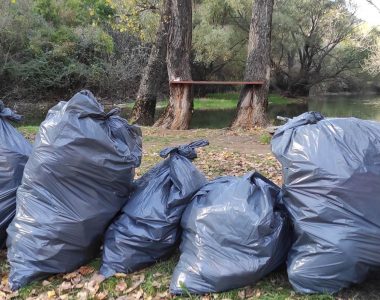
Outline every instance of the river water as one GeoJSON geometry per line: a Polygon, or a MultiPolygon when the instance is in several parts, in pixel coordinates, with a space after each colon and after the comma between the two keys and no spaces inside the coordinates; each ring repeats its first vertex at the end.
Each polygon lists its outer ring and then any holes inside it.
{"type": "MultiPolygon", "coordinates": [[[[273,123],[278,124],[276,120],[276,116],[293,117],[307,111],[316,111],[320,112],[327,117],[355,117],[380,121],[380,95],[374,96],[366,96],[361,95],[357,96],[344,96],[314,97],[304,102],[294,103],[283,105],[269,105],[269,118],[273,123]]],[[[235,114],[235,109],[209,109],[207,110],[195,110],[193,116],[191,124],[191,128],[224,128],[229,126],[235,114]]],[[[17,105],[17,111],[25,116],[24,121],[19,125],[39,125],[43,120],[48,110],[53,104],[26,104],[22,105],[17,105]]],[[[122,115],[127,118],[130,116],[131,108],[122,108],[122,115]]],[[[156,110],[156,115],[159,116],[162,111],[162,108],[156,110]]]]}
{"type": "MultiPolygon", "coordinates": [[[[303,102],[281,105],[269,105],[268,115],[273,124],[279,124],[276,120],[276,116],[293,117],[307,111],[317,111],[321,113],[326,117],[355,117],[363,119],[375,120],[380,121],[380,95],[373,96],[355,95],[346,96],[339,95],[341,96],[333,96],[325,97],[323,96],[311,98],[303,102]]],[[[191,126],[194,128],[220,128],[227,127],[230,123],[234,116],[235,110],[233,109],[225,109],[227,110],[195,111],[194,114],[191,126]]]]}
{"type": "Polygon", "coordinates": [[[342,96],[320,97],[313,99],[309,99],[308,104],[308,109],[314,111],[319,111],[324,115],[328,117],[355,117],[363,119],[367,119],[380,121],[380,95],[372,96],[361,96],[342,96]]]}

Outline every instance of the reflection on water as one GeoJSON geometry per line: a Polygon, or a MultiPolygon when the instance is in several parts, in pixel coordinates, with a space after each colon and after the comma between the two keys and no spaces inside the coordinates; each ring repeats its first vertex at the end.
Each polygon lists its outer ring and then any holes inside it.
{"type": "MultiPolygon", "coordinates": [[[[270,105],[268,114],[270,119],[273,123],[278,124],[276,120],[276,116],[294,117],[306,111],[320,111],[324,116],[331,117],[345,117],[352,116],[364,119],[370,119],[380,121],[380,96],[336,96],[332,97],[321,97],[310,99],[304,103],[295,103],[284,105],[270,105]]],[[[213,110],[195,110],[193,116],[191,124],[191,128],[224,128],[229,126],[235,114],[235,109],[215,109],[213,110]]],[[[17,104],[16,108],[18,112],[24,114],[24,119],[20,125],[39,125],[45,117],[48,110],[52,105],[40,104],[17,104]]],[[[122,108],[122,115],[128,119],[131,112],[131,108],[122,108]]],[[[156,117],[162,113],[163,109],[159,108],[156,112],[156,117]]],[[[106,107],[107,111],[112,107],[106,107]]]]}
{"type": "Polygon", "coordinates": [[[367,119],[380,121],[380,96],[345,96],[323,97],[308,100],[308,106],[309,110],[313,111],[317,111],[321,112],[324,116],[331,117],[355,117],[363,119],[367,119]]]}

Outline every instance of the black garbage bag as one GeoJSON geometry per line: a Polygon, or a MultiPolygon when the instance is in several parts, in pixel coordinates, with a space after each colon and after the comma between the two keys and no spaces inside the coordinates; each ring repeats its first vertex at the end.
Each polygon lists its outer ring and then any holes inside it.
{"type": "Polygon", "coordinates": [[[28,141],[24,138],[22,134],[15,129],[8,121],[17,121],[21,120],[21,116],[16,114],[8,108],[5,108],[3,102],[0,100],[0,249],[5,245],[6,237],[6,229],[13,218],[16,210],[16,191],[21,182],[24,168],[32,149],[32,147],[28,141]]]}
{"type": "Polygon", "coordinates": [[[284,178],[284,203],[289,212],[294,224],[296,240],[290,251],[288,259],[288,273],[289,279],[295,290],[302,293],[333,293],[354,283],[362,282],[370,270],[380,268],[380,127],[380,123],[352,118],[339,118],[325,119],[319,113],[309,112],[294,118],[276,131],[272,141],[272,150],[283,166],[284,178]]]}
{"type": "Polygon", "coordinates": [[[141,158],[141,129],[128,124],[126,120],[116,115],[118,111],[114,110],[107,114],[89,91],[82,91],[67,102],[61,102],[50,110],[45,120],[40,126],[30,158],[25,167],[22,183],[17,192],[17,204],[16,215],[8,229],[8,257],[11,268],[9,278],[11,288],[16,289],[33,280],[42,278],[52,274],[69,272],[86,263],[99,253],[102,236],[110,222],[126,202],[133,182],[134,168],[139,166],[141,158]]]}
{"type": "Polygon", "coordinates": [[[289,222],[285,212],[280,203],[281,197],[280,188],[257,172],[240,177],[220,177],[210,182],[197,192],[183,214],[181,225],[183,229],[182,239],[180,247],[181,255],[172,277],[170,288],[172,294],[181,294],[187,292],[199,294],[224,291],[253,284],[282,264],[286,258],[288,249],[291,243],[289,222]]]}
{"type": "Polygon", "coordinates": [[[106,232],[103,250],[103,263],[100,272],[107,277],[119,272],[127,273],[132,272],[152,264],[171,255],[173,251],[178,244],[181,230],[179,224],[183,211],[193,196],[206,182],[204,175],[194,166],[191,160],[197,157],[195,148],[208,145],[208,141],[200,140],[183,146],[167,148],[160,152],[160,156],[164,158],[169,157],[152,168],[136,182],[136,188],[119,216],[110,226],[106,232]]]}

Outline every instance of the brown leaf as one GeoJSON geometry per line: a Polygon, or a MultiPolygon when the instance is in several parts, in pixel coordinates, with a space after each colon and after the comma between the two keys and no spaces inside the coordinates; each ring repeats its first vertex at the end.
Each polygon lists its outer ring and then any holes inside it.
{"type": "MultiPolygon", "coordinates": [[[[116,291],[121,292],[123,292],[127,287],[127,283],[124,281],[119,281],[115,287],[116,291]]],[[[128,294],[128,291],[127,292],[128,294]]]]}
{"type": "Polygon", "coordinates": [[[87,300],[89,297],[89,293],[86,291],[80,291],[82,292],[78,292],[76,296],[78,300],[87,300]]]}
{"type": "Polygon", "coordinates": [[[89,281],[84,284],[84,288],[89,291],[89,292],[91,295],[95,295],[98,291],[100,287],[99,288],[99,283],[94,280],[91,280],[89,281]]]}
{"type": "Polygon", "coordinates": [[[82,280],[82,276],[78,273],[76,277],[71,278],[71,283],[75,285],[80,283],[82,280]]]}
{"type": "Polygon", "coordinates": [[[55,290],[52,290],[47,292],[47,297],[49,298],[53,298],[57,295],[56,294],[55,290]]]}
{"type": "Polygon", "coordinates": [[[254,296],[255,294],[255,289],[250,287],[247,287],[245,290],[245,296],[246,298],[250,298],[254,296]]]}
{"type": "Polygon", "coordinates": [[[238,298],[241,299],[246,299],[246,297],[245,290],[240,290],[238,293],[238,298]]]}
{"type": "Polygon", "coordinates": [[[106,279],[105,276],[99,273],[95,273],[91,278],[91,281],[94,281],[98,283],[99,284],[101,283],[106,279]]]}
{"type": "Polygon", "coordinates": [[[159,288],[163,285],[161,283],[157,281],[153,281],[152,284],[152,286],[156,288],[159,288]]]}
{"type": "Polygon", "coordinates": [[[63,279],[70,280],[78,276],[79,276],[81,275],[77,272],[70,272],[72,273],[68,273],[63,276],[63,279]]]}
{"type": "Polygon", "coordinates": [[[138,300],[142,298],[144,293],[142,289],[139,290],[139,291],[131,295],[133,298],[134,299],[138,300]]]}
{"type": "Polygon", "coordinates": [[[84,287],[84,283],[79,283],[75,285],[74,288],[78,289],[82,289],[84,287]]]}
{"type": "Polygon", "coordinates": [[[115,273],[113,276],[117,278],[126,278],[128,275],[124,273],[115,273]]]}
{"type": "Polygon", "coordinates": [[[79,268],[78,271],[81,275],[85,276],[90,274],[94,272],[96,270],[93,267],[89,266],[83,266],[79,268]]]}
{"type": "Polygon", "coordinates": [[[67,281],[65,281],[59,286],[59,290],[62,291],[68,290],[73,288],[72,283],[67,281]]]}
{"type": "Polygon", "coordinates": [[[43,280],[42,285],[42,286],[46,287],[44,286],[47,286],[51,284],[51,282],[47,280],[43,280]]]}
{"type": "Polygon", "coordinates": [[[132,284],[132,286],[125,292],[128,293],[129,293],[134,290],[138,287],[143,283],[145,278],[144,274],[143,274],[136,276],[136,275],[132,277],[134,278],[138,277],[138,280],[132,284]]]}
{"type": "Polygon", "coordinates": [[[108,295],[108,292],[106,291],[102,291],[104,292],[101,292],[95,295],[95,299],[100,300],[102,300],[107,299],[108,295]]]}

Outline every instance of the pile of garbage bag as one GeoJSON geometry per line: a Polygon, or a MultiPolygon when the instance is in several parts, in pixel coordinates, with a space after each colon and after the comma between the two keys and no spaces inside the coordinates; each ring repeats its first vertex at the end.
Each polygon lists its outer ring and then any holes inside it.
{"type": "Polygon", "coordinates": [[[0,249],[7,236],[8,258],[10,266],[9,281],[11,289],[15,290],[31,282],[54,274],[70,272],[85,264],[102,253],[100,273],[107,277],[120,273],[134,272],[171,256],[179,246],[180,258],[172,276],[170,290],[172,294],[221,292],[254,284],[286,261],[289,281],[298,293],[335,293],[353,284],[363,282],[371,271],[380,269],[380,203],[377,198],[380,192],[380,123],[352,118],[324,118],[320,113],[308,112],[292,119],[275,131],[272,141],[272,151],[282,165],[284,185],[280,188],[256,171],[239,177],[225,176],[208,181],[192,162],[197,156],[196,149],[208,145],[207,140],[199,140],[182,146],[166,148],[159,153],[163,159],[134,182],[135,170],[141,163],[142,149],[142,136],[140,128],[132,125],[119,116],[120,110],[114,109],[107,113],[91,92],[84,89],[67,102],[62,101],[50,109],[37,134],[33,148],[8,121],[18,121],[21,117],[0,103],[0,249]]]}
{"type": "Polygon", "coordinates": [[[53,274],[73,271],[99,254],[104,232],[111,221],[127,201],[133,183],[134,169],[140,165],[142,151],[141,138],[141,130],[137,127],[129,125],[126,120],[118,116],[118,109],[106,113],[90,91],[82,91],[67,102],[61,102],[50,110],[36,137],[32,153],[25,167],[23,179],[17,193],[17,208],[15,217],[7,230],[9,236],[7,241],[10,269],[9,282],[12,289],[16,289],[33,280],[42,278],[53,274]]]}
{"type": "Polygon", "coordinates": [[[275,132],[272,142],[272,151],[283,166],[284,183],[283,188],[283,201],[293,221],[296,238],[288,257],[288,277],[294,289],[302,293],[334,293],[354,283],[361,283],[371,270],[379,269],[380,261],[380,123],[352,118],[325,118],[319,113],[309,112],[292,119],[275,132]]]}
{"type": "Polygon", "coordinates": [[[32,147],[25,137],[12,126],[9,121],[20,121],[22,117],[14,112],[9,108],[5,108],[4,103],[0,100],[0,249],[5,245],[6,237],[6,229],[13,218],[16,210],[16,191],[21,182],[24,168],[32,149],[32,147]]]}
{"type": "Polygon", "coordinates": [[[280,188],[260,174],[256,172],[240,177],[220,177],[210,182],[200,189],[184,212],[181,223],[183,230],[182,241],[180,246],[181,256],[173,274],[170,288],[171,294],[183,294],[185,288],[189,293],[203,294],[213,292],[220,292],[253,284],[278,267],[285,261],[291,241],[290,228],[286,214],[281,204],[280,188]]]}
{"type": "Polygon", "coordinates": [[[195,149],[209,144],[206,140],[200,140],[186,145],[167,148],[160,152],[160,157],[167,158],[152,168],[136,182],[135,189],[127,203],[123,208],[121,213],[108,229],[105,235],[103,254],[103,264],[100,271],[104,276],[109,277],[116,273],[128,273],[138,270],[170,256],[178,244],[180,236],[180,229],[179,224],[183,211],[190,201],[192,196],[206,183],[206,178],[193,164],[191,160],[197,157],[195,149]]]}

